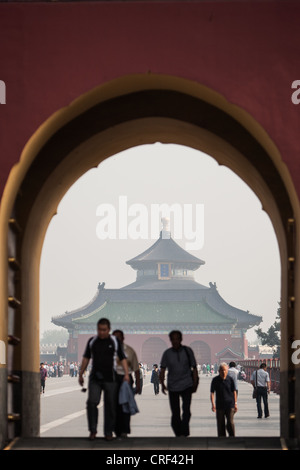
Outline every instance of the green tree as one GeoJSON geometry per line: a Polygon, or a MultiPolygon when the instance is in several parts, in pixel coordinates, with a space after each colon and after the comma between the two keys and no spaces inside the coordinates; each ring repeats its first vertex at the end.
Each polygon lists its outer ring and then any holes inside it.
{"type": "Polygon", "coordinates": [[[281,315],[281,310],[280,303],[278,303],[277,315],[274,324],[270,326],[267,332],[263,332],[261,328],[256,328],[255,332],[263,345],[267,345],[273,348],[273,357],[280,357],[280,337],[281,315]]]}
{"type": "Polygon", "coordinates": [[[66,344],[68,340],[68,333],[66,329],[63,328],[58,330],[53,329],[45,330],[40,341],[41,344],[57,344],[55,345],[62,344],[66,344]]]}

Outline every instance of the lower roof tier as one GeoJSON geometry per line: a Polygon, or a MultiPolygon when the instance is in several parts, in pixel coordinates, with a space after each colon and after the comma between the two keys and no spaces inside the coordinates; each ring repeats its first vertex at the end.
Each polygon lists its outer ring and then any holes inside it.
{"type": "Polygon", "coordinates": [[[215,324],[235,325],[240,328],[248,329],[261,323],[262,317],[232,306],[225,301],[220,295],[215,284],[210,283],[210,287],[201,286],[197,289],[170,289],[158,290],[114,289],[105,289],[104,284],[99,284],[97,292],[93,299],[85,306],[51,319],[54,324],[68,328],[88,322],[96,324],[100,317],[110,317],[113,323],[119,322],[123,324],[133,324],[153,322],[158,323],[171,323],[175,325],[183,322],[201,324],[215,324]]]}
{"type": "MultiPolygon", "coordinates": [[[[233,335],[233,330],[229,324],[229,326],[223,325],[217,326],[213,325],[187,324],[183,323],[173,324],[147,324],[115,323],[112,320],[111,327],[111,331],[116,329],[121,330],[126,334],[145,335],[168,335],[173,330],[178,330],[182,332],[182,334],[189,335],[233,335]]],[[[88,324],[75,325],[75,329],[69,330],[70,334],[72,330],[72,337],[76,338],[80,335],[88,334],[92,335],[96,335],[96,325],[88,324]]],[[[242,337],[243,331],[241,331],[239,337],[242,337]]]]}
{"type": "Polygon", "coordinates": [[[237,320],[227,315],[220,313],[214,309],[206,301],[198,302],[121,302],[105,301],[102,305],[98,306],[93,310],[75,317],[65,316],[58,317],[52,320],[56,325],[71,329],[79,329],[84,328],[90,325],[94,328],[99,319],[103,317],[108,318],[113,325],[118,325],[127,326],[131,329],[144,325],[142,329],[161,329],[160,326],[165,325],[175,328],[179,325],[184,325],[185,329],[198,330],[230,330],[236,326],[237,320]]]}

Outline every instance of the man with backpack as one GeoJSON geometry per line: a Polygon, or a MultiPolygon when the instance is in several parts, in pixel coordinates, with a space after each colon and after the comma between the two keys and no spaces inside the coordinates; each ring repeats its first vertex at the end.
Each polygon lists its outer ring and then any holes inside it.
{"type": "Polygon", "coordinates": [[[157,395],[159,394],[159,372],[158,365],[154,363],[153,368],[151,375],[151,379],[150,382],[153,383],[154,389],[154,394],[157,395]]]}
{"type": "Polygon", "coordinates": [[[189,423],[191,415],[190,409],[191,405],[192,395],[197,389],[199,379],[195,357],[192,348],[182,345],[182,332],[173,329],[169,334],[172,347],[166,350],[163,354],[161,361],[160,381],[162,386],[162,393],[166,394],[167,389],[169,393],[169,401],[172,414],[171,421],[171,425],[175,435],[178,437],[182,436],[189,437],[189,423]],[[164,384],[166,368],[168,371],[168,387],[164,384]],[[180,397],[182,401],[182,418],[180,411],[180,397]]]}
{"type": "Polygon", "coordinates": [[[268,402],[268,395],[270,392],[270,379],[269,374],[267,371],[267,367],[266,363],[262,363],[259,369],[253,372],[250,380],[252,385],[256,390],[257,394],[256,395],[257,410],[258,414],[257,418],[262,418],[263,413],[262,411],[261,400],[263,399],[265,418],[267,418],[270,416],[268,402]]]}
{"type": "Polygon", "coordinates": [[[89,439],[94,440],[97,434],[98,414],[98,407],[101,397],[102,391],[104,391],[104,431],[105,439],[109,441],[113,439],[113,433],[115,429],[116,415],[118,395],[117,397],[118,385],[116,378],[116,357],[117,355],[124,370],[124,380],[130,381],[126,356],[119,340],[114,336],[110,335],[110,324],[109,320],[105,318],[101,318],[97,323],[97,335],[90,338],[87,344],[83,356],[79,376],[79,383],[82,387],[84,383],[83,375],[89,363],[92,358],[92,368],[89,379],[87,406],[87,417],[90,434],[89,439]]]}

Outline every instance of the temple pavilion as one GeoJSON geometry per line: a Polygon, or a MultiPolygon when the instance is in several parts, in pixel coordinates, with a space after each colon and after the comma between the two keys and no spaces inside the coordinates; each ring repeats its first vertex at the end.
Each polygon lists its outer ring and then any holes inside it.
{"type": "Polygon", "coordinates": [[[120,329],[124,331],[126,343],[135,349],[140,361],[149,365],[160,362],[163,351],[170,346],[168,334],[173,329],[182,330],[184,344],[193,348],[198,364],[214,364],[223,361],[238,360],[248,357],[248,345],[245,332],[250,328],[261,323],[262,318],[228,304],[220,295],[215,282],[205,286],[195,281],[194,274],[205,262],[181,248],[172,238],[168,226],[164,226],[157,241],[145,251],[125,263],[136,271],[136,281],[122,288],[116,289],[107,289],[104,282],[99,283],[94,298],[85,306],[52,318],[54,324],[67,329],[69,333],[67,360],[80,362],[87,340],[96,333],[96,323],[102,316],[109,319],[113,329],[120,329]]]}

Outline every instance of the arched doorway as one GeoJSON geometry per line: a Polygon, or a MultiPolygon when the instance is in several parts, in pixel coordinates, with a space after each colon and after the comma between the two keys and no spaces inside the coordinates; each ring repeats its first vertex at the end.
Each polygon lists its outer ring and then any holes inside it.
{"type": "Polygon", "coordinates": [[[165,341],[164,342],[161,338],[154,337],[150,338],[149,338],[143,343],[142,348],[142,362],[147,364],[150,368],[151,367],[155,364],[159,365],[162,356],[164,351],[166,350],[168,346],[165,341]]]}
{"type": "Polygon", "coordinates": [[[197,363],[201,365],[202,364],[210,364],[211,362],[211,351],[209,345],[203,341],[195,341],[190,344],[190,346],[194,352],[197,363]]]}
{"type": "MultiPolygon", "coordinates": [[[[298,424],[296,420],[295,405],[296,371],[290,355],[291,342],[296,332],[296,320],[295,285],[299,268],[296,255],[296,223],[298,216],[298,203],[291,180],[276,148],[267,135],[251,117],[212,91],[191,82],[171,77],[140,76],[120,79],[106,87],[101,87],[78,100],[67,108],[62,110],[42,126],[26,147],[19,165],[12,172],[5,191],[1,216],[1,235],[9,241],[9,247],[3,250],[1,260],[2,311],[7,313],[1,317],[1,326],[8,331],[7,300],[9,296],[9,309],[19,315],[11,315],[9,323],[10,332],[9,373],[18,372],[21,378],[14,396],[14,411],[21,414],[17,435],[34,436],[39,434],[39,336],[38,331],[39,309],[39,262],[45,232],[61,198],[74,181],[86,171],[117,152],[136,145],[155,142],[176,143],[202,150],[233,170],[251,187],[261,201],[272,222],[278,239],[282,270],[282,288],[281,297],[282,307],[281,408],[281,433],[286,438],[295,437],[298,424]],[[14,260],[8,271],[7,258],[14,260]],[[14,347],[18,342],[13,336],[19,336],[20,344],[14,347]]],[[[1,404],[2,413],[6,409],[7,395],[3,394],[1,404]]]]}

